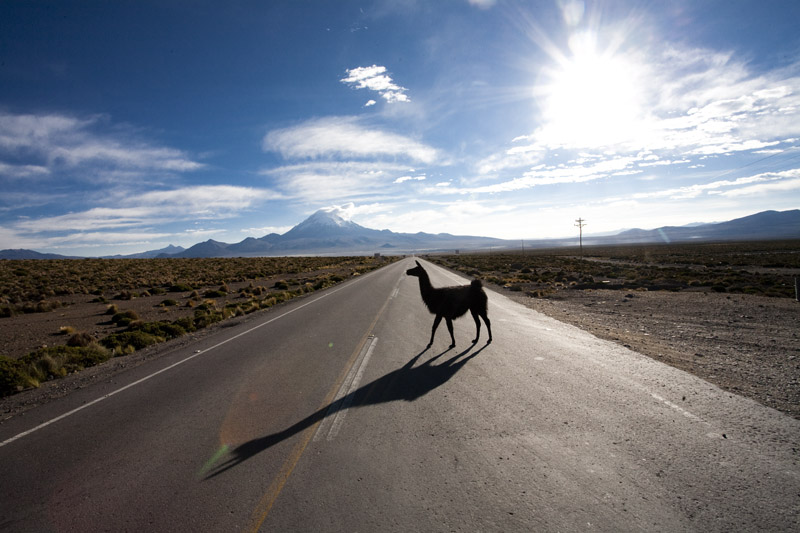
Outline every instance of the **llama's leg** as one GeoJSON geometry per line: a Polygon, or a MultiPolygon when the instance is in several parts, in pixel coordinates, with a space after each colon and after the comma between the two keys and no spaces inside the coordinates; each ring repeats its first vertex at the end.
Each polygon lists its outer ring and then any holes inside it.
{"type": "Polygon", "coordinates": [[[488,314],[484,313],[482,317],[486,325],[489,337],[487,344],[491,343],[492,339],[491,327],[489,317],[488,319],[488,314]]]}
{"type": "Polygon", "coordinates": [[[432,328],[432,331],[430,340],[428,346],[429,347],[433,344],[435,333],[442,319],[442,315],[436,315],[432,328]]]}
{"type": "Polygon", "coordinates": [[[473,309],[471,309],[471,313],[476,325],[476,336],[472,343],[475,344],[478,342],[480,335],[480,331],[481,327],[479,319],[479,315],[477,311],[473,309]]]}
{"type": "Polygon", "coordinates": [[[453,323],[452,319],[448,318],[446,318],[446,324],[451,337],[451,343],[450,348],[452,348],[456,346],[454,335],[453,323]]]}

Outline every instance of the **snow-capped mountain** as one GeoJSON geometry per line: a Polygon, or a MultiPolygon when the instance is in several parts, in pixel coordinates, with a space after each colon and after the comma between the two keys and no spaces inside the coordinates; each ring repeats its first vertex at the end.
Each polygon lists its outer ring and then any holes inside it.
{"type": "Polygon", "coordinates": [[[393,252],[397,253],[464,248],[474,249],[503,246],[509,244],[504,240],[482,237],[456,236],[448,234],[437,234],[419,233],[413,234],[397,233],[387,230],[378,230],[366,228],[343,218],[332,210],[319,210],[284,234],[271,234],[258,239],[252,237],[235,244],[228,244],[212,241],[198,244],[178,254],[169,255],[169,257],[210,257],[309,254],[369,254],[377,252],[393,252]]]}

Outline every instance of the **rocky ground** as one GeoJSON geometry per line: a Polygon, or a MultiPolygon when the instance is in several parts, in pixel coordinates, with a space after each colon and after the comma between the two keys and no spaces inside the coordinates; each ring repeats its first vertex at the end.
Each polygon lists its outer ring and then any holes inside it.
{"type": "Polygon", "coordinates": [[[682,291],[563,290],[548,298],[536,298],[494,287],[510,297],[537,311],[590,332],[599,337],[616,342],[640,353],[696,375],[726,390],[752,399],[800,419],[800,339],[797,334],[800,323],[800,303],[793,299],[737,294],[682,291]]]}
{"type": "MultiPolygon", "coordinates": [[[[535,310],[698,376],[732,393],[743,395],[796,418],[800,418],[800,340],[797,333],[800,320],[800,303],[792,299],[749,295],[683,291],[562,290],[547,298],[536,298],[494,286],[493,288],[535,310]]],[[[0,343],[4,355],[18,357],[39,346],[66,342],[60,328],[69,327],[101,337],[117,329],[106,314],[107,304],[90,302],[86,296],[76,296],[71,304],[55,311],[0,319],[0,343]]],[[[183,338],[127,356],[115,358],[102,365],[0,400],[0,421],[42,403],[154,357],[177,343],[185,343],[192,339],[183,338]]],[[[193,310],[183,306],[162,306],[163,295],[116,303],[121,310],[134,309],[144,321],[174,319],[193,310]]],[[[228,320],[252,320],[253,315],[228,320]]],[[[213,328],[193,335],[207,335],[213,328]]]]}

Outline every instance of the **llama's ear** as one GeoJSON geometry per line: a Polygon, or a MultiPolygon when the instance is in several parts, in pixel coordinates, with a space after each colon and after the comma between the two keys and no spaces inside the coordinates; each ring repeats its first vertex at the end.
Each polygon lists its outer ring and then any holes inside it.
{"type": "Polygon", "coordinates": [[[416,264],[421,267],[421,265],[418,260],[415,260],[416,264]]]}

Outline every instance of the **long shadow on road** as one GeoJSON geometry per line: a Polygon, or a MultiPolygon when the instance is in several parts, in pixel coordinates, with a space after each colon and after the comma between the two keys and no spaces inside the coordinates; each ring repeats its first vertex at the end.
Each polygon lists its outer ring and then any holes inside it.
{"type": "Polygon", "coordinates": [[[476,357],[488,344],[472,352],[472,346],[439,364],[432,364],[447,354],[451,349],[446,350],[418,366],[413,366],[428,349],[427,348],[415,356],[402,367],[387,374],[365,385],[322,408],[295,424],[281,431],[243,443],[231,451],[230,458],[209,472],[205,479],[212,478],[238,465],[273,446],[299,433],[346,408],[361,407],[395,401],[414,401],[447,382],[471,359],[476,357]]]}

